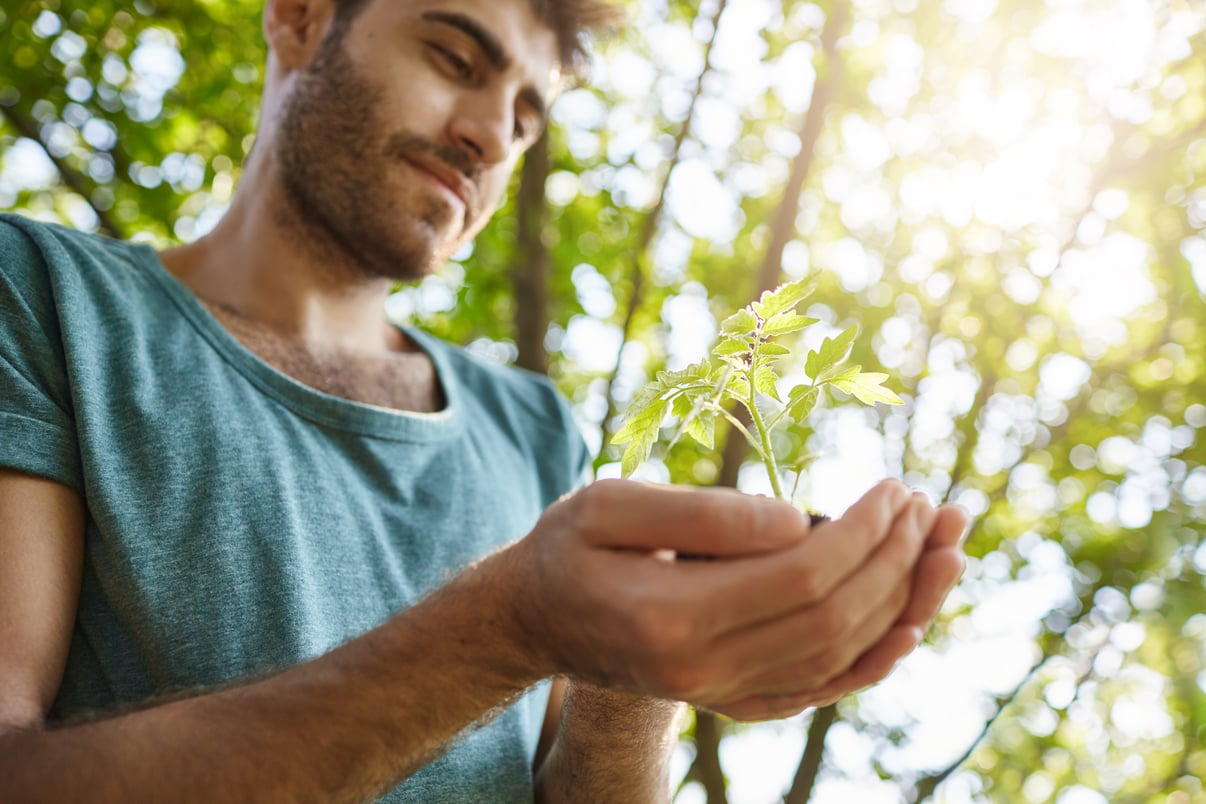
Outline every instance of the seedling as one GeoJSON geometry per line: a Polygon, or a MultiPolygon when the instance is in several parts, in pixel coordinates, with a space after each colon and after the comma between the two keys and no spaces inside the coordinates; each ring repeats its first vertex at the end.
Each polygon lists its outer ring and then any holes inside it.
{"type": "Polygon", "coordinates": [[[683,370],[659,372],[654,382],[638,393],[627,410],[623,426],[612,439],[613,444],[628,444],[622,456],[622,476],[630,476],[649,456],[667,417],[677,417],[678,425],[671,447],[685,434],[709,450],[714,449],[715,426],[721,417],[746,439],[765,466],[775,497],[794,500],[799,480],[811,456],[805,454],[776,456],[771,435],[784,426],[803,426],[826,388],[836,388],[867,404],[903,404],[897,394],[882,385],[888,374],[862,371],[859,365],[845,366],[859,329],[856,324],[833,338],[825,338],[819,348],[808,353],[804,362],[805,381],[782,391],[782,368],[791,366],[796,354],[777,339],[816,324],[819,320],[798,314],[795,309],[815,291],[815,280],[799,280],[763,293],[759,299],[721,322],[721,336],[710,357],[683,370]],[[796,474],[790,497],[784,497],[781,473],[786,468],[796,474]],[[748,427],[732,412],[738,405],[748,413],[748,427]]]}

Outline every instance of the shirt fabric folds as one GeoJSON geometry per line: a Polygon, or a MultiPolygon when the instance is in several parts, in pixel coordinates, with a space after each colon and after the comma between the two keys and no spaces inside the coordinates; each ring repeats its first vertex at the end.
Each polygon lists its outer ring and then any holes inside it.
{"type": "MultiPolygon", "coordinates": [[[[565,402],[544,377],[486,362],[414,329],[404,330],[433,360],[447,407],[435,414],[410,414],[335,398],[298,383],[256,357],[218,323],[192,293],[165,269],[153,249],[3,214],[0,218],[0,465],[51,479],[79,491],[88,509],[81,598],[65,673],[51,720],[136,702],[173,690],[211,686],[315,658],[380,624],[442,584],[471,562],[530,531],[543,509],[583,481],[590,457],[565,402]]],[[[384,801],[531,801],[531,764],[548,693],[544,683],[488,724],[462,734],[445,754],[389,794],[384,801]]]]}

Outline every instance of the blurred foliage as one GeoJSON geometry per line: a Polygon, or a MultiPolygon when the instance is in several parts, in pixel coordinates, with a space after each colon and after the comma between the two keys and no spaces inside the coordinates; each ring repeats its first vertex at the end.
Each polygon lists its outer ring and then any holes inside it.
{"type": "MultiPolygon", "coordinates": [[[[814,84],[821,77],[831,93],[809,172],[783,265],[786,278],[818,272],[821,290],[807,312],[838,330],[858,320],[865,332],[851,361],[888,370],[907,403],[899,409],[823,409],[808,446],[834,458],[814,471],[811,505],[832,510],[825,474],[844,468],[897,475],[977,513],[968,574],[927,641],[895,680],[841,703],[812,800],[884,800],[1187,803],[1206,800],[1206,715],[1206,465],[1206,64],[1202,5],[1190,0],[1025,0],[1000,6],[991,0],[859,0],[831,61],[821,58],[818,36],[834,2],[741,0],[711,25],[717,4],[661,1],[633,7],[638,21],[600,49],[595,82],[567,94],[555,108],[542,240],[550,255],[547,349],[550,371],[574,401],[585,429],[601,445],[616,354],[623,354],[613,388],[620,409],[659,369],[680,368],[708,352],[718,317],[749,302],[814,84]],[[696,84],[693,126],[675,161],[663,216],[651,218],[696,84]],[[909,668],[969,667],[928,687],[909,668]],[[969,701],[955,721],[933,722],[945,699],[969,701]],[[635,287],[639,291],[622,353],[622,326],[635,287]],[[654,235],[642,264],[641,228],[652,219],[654,235]],[[1009,612],[1038,608],[1021,626],[1009,612]]],[[[0,28],[0,208],[160,244],[195,238],[222,214],[252,141],[264,55],[257,3],[241,0],[103,2],[4,0],[0,28]]],[[[516,215],[512,202],[457,264],[392,298],[391,311],[498,360],[515,359],[516,215]]],[[[655,453],[650,478],[715,483],[719,459],[686,441],[655,453]]],[[[723,766],[735,799],[757,800],[743,767],[723,766]]],[[[679,799],[702,801],[697,761],[679,799]]],[[[605,448],[596,465],[615,474],[618,450],[605,448]]],[[[748,738],[766,726],[727,730],[733,746],[748,738]]],[[[809,718],[788,724],[801,740],[809,718]]],[[[787,791],[794,766],[773,783],[787,791]]]]}

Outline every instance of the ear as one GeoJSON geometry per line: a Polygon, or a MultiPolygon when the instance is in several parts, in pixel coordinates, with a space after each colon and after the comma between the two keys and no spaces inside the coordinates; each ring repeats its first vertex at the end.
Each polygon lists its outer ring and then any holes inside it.
{"type": "Polygon", "coordinates": [[[282,68],[288,71],[304,68],[314,56],[334,17],[335,0],[266,0],[263,22],[264,34],[270,50],[282,68]]]}

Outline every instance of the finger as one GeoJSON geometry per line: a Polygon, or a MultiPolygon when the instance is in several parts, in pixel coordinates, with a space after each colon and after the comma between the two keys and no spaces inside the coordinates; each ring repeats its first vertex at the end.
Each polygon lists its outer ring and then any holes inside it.
{"type": "Polygon", "coordinates": [[[808,538],[789,550],[733,561],[682,563],[676,568],[700,605],[700,623],[710,637],[776,618],[823,600],[867,561],[869,557],[885,540],[895,516],[911,499],[902,486],[894,481],[877,486],[850,510],[853,515],[817,527],[808,538]]]}
{"type": "MultiPolygon", "coordinates": [[[[849,508],[837,521],[850,526],[862,527],[876,533],[886,533],[896,516],[912,498],[906,486],[898,481],[889,479],[880,482],[849,508]]],[[[827,523],[826,527],[830,527],[837,523],[827,523]]]]}
{"type": "Polygon", "coordinates": [[[866,653],[845,673],[813,692],[820,705],[827,705],[847,695],[876,684],[891,674],[897,664],[919,645],[923,637],[921,629],[908,625],[896,625],[873,648],[866,653]]]}
{"type": "Polygon", "coordinates": [[[803,693],[792,696],[753,696],[734,702],[708,708],[738,722],[758,722],[783,719],[794,716],[810,708],[824,706],[814,693],[803,693]]]}
{"type": "Polygon", "coordinates": [[[809,519],[788,503],[738,492],[734,490],[662,486],[619,480],[604,480],[590,486],[575,496],[577,523],[590,543],[596,546],[616,549],[663,550],[711,556],[740,556],[776,551],[799,543],[809,532],[809,519]]]}
{"type": "MultiPolygon", "coordinates": [[[[909,504],[893,522],[890,535],[876,551],[870,560],[822,603],[771,621],[728,633],[715,640],[713,653],[719,663],[718,677],[734,679],[736,684],[742,684],[779,668],[796,665],[801,668],[801,683],[818,687],[842,669],[833,667],[833,659],[824,657],[839,649],[847,652],[851,659],[871,647],[871,642],[859,643],[856,638],[859,627],[877,610],[887,605],[903,579],[911,578],[914,565],[923,537],[918,527],[915,506],[909,504]],[[809,659],[815,660],[812,672],[803,670],[809,659]]],[[[903,604],[890,611],[894,621],[903,609],[903,604]]]]}
{"type": "Polygon", "coordinates": [[[877,608],[859,627],[855,635],[832,648],[826,655],[812,658],[796,665],[778,669],[750,682],[749,687],[767,695],[788,696],[799,694],[802,690],[822,688],[833,679],[846,674],[868,650],[873,650],[893,629],[910,598],[911,578],[902,579],[885,605],[877,608]]]}
{"type": "Polygon", "coordinates": [[[956,505],[943,505],[938,508],[935,521],[927,541],[928,549],[960,546],[967,533],[971,520],[970,516],[965,509],[956,505]]]}
{"type": "Polygon", "coordinates": [[[926,493],[921,491],[914,491],[912,495],[912,502],[918,509],[918,519],[919,525],[923,534],[930,534],[937,517],[937,512],[926,493]]]}
{"type": "Polygon", "coordinates": [[[925,552],[918,563],[911,599],[899,622],[927,629],[941,608],[943,602],[963,572],[965,561],[963,553],[953,547],[925,552]]]}

